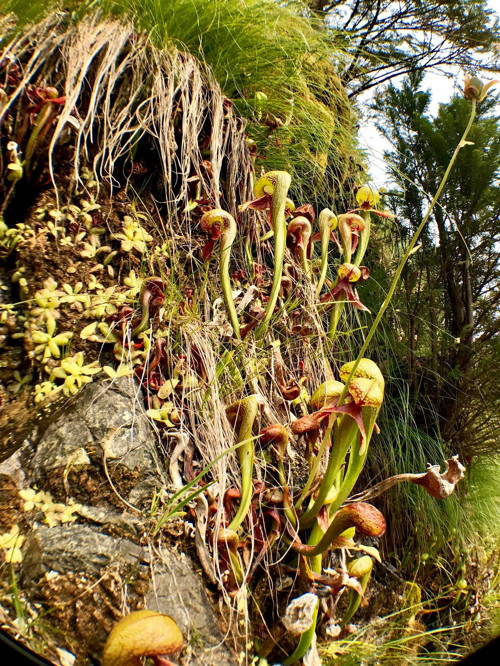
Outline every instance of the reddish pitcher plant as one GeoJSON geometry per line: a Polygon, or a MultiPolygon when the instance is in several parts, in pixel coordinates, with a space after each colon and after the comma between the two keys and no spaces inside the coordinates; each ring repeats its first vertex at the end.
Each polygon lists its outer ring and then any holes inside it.
{"type": "Polygon", "coordinates": [[[364,266],[359,267],[353,264],[345,263],[338,268],[338,280],[334,287],[326,294],[321,298],[321,302],[325,303],[346,302],[351,304],[359,310],[369,312],[368,308],[361,303],[356,287],[353,285],[358,282],[363,282],[369,279],[369,269],[364,266]]]}

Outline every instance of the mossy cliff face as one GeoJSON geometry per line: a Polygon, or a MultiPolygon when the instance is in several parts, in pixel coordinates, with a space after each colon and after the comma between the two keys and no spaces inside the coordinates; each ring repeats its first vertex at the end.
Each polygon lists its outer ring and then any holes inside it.
{"type": "MultiPolygon", "coordinates": [[[[292,193],[296,198],[310,201],[322,207],[335,201],[346,206],[353,181],[362,169],[362,162],[356,148],[356,117],[336,73],[338,64],[344,61],[345,55],[314,17],[297,4],[276,3],[272,0],[180,0],[172,2],[105,0],[87,2],[67,2],[63,5],[69,20],[77,21],[86,15],[88,5],[102,16],[132,21],[137,32],[146,31],[154,45],[162,49],[176,47],[195,56],[217,81],[223,93],[237,108],[239,115],[246,119],[248,137],[258,168],[287,170],[292,176],[292,193]]],[[[47,12],[60,4],[56,1],[48,3],[37,0],[25,5],[14,0],[6,5],[17,15],[19,21],[40,21],[47,12]]]]}
{"type": "MultiPolygon", "coordinates": [[[[303,80],[290,69],[283,49],[280,56],[287,79],[277,90],[278,61],[259,79],[243,82],[244,66],[235,62],[235,80],[223,82],[205,41],[198,58],[180,47],[181,35],[172,35],[167,48],[158,49],[159,34],[148,36],[125,19],[102,14],[79,18],[60,11],[5,38],[0,63],[1,144],[2,156],[0,251],[5,262],[6,303],[2,303],[2,369],[4,409],[4,474],[4,533],[19,526],[18,551],[4,550],[19,581],[19,602],[36,621],[23,628],[23,637],[56,660],[58,646],[78,654],[78,664],[97,656],[105,634],[128,598],[128,610],[151,605],[153,581],[167,575],[172,542],[195,558],[206,578],[235,612],[229,648],[251,650],[238,640],[243,624],[258,640],[262,611],[274,622],[288,595],[286,585],[277,605],[270,598],[263,567],[269,516],[262,513],[256,551],[242,538],[250,577],[254,576],[258,607],[237,599],[225,548],[216,544],[216,533],[233,509],[240,478],[237,451],[230,451],[242,429],[238,414],[225,411],[252,394],[258,407],[246,432],[255,435],[259,426],[289,422],[307,411],[307,394],[334,373],[325,353],[324,313],[313,281],[319,273],[319,254],[309,242],[316,213],[300,196],[331,200],[332,185],[354,179],[350,109],[313,30],[300,16],[280,23],[280,36],[300,29],[318,49],[293,47],[294,67],[301,63],[303,80]],[[283,247],[283,281],[275,280],[275,247],[270,228],[278,229],[278,213],[252,209],[253,186],[264,165],[292,171],[292,194],[302,221],[283,247]],[[223,291],[218,267],[221,228],[208,235],[200,223],[204,214],[215,207],[230,211],[238,229],[229,249],[229,291],[223,291]],[[236,341],[225,307],[233,297],[244,341],[236,341]],[[260,338],[254,335],[274,289],[277,304],[260,338]],[[55,600],[69,611],[51,613],[52,624],[36,620],[55,600]],[[88,634],[87,627],[102,620],[97,633],[88,634]],[[58,558],[61,542],[72,555],[58,558]],[[76,550],[90,551],[83,564],[76,550]],[[299,234],[310,224],[308,239],[299,234]]],[[[278,481],[270,452],[257,453],[254,479],[250,478],[250,511],[281,499],[261,498],[267,477],[270,491],[278,481]]],[[[207,641],[207,632],[219,637],[206,595],[206,617],[182,629],[207,641]]],[[[290,469],[299,483],[307,477],[306,443],[293,440],[290,445],[302,454],[290,460],[290,469]]],[[[5,611],[13,623],[21,605],[5,602],[5,611]]],[[[257,17],[269,3],[254,3],[257,17]]],[[[229,652],[219,659],[228,664],[233,657],[229,652]]],[[[286,582],[285,568],[277,575],[286,582]]]]}
{"type": "MultiPolygon", "coordinates": [[[[123,594],[127,594],[127,610],[145,607],[173,616],[186,638],[186,660],[192,664],[236,663],[229,648],[220,647],[224,637],[218,626],[221,622],[189,555],[192,540],[186,532],[182,520],[170,521],[160,541],[149,538],[152,499],[169,485],[158,437],[139,400],[142,392],[138,382],[130,378],[121,378],[111,384],[97,380],[84,388],[53,416],[51,425],[29,440],[12,456],[0,464],[2,518],[0,532],[8,532],[12,525],[19,526],[18,545],[23,559],[16,563],[19,602],[34,620],[32,627],[23,629],[23,640],[56,663],[60,663],[63,649],[77,656],[75,664],[86,664],[101,657],[104,642],[115,621],[120,617],[123,594]],[[40,609],[49,610],[50,619],[40,620],[40,609]],[[161,548],[153,556],[150,547],[154,543],[161,548]]],[[[15,618],[15,611],[5,597],[1,606],[11,620],[15,618]]],[[[1,588],[10,581],[5,577],[1,588]]]]}

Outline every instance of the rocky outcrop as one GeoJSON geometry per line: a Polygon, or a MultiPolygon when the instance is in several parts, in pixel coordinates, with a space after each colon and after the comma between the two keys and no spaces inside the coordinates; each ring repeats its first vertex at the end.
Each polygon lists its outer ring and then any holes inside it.
{"type": "Polygon", "coordinates": [[[183,633],[186,645],[181,663],[207,666],[237,663],[230,650],[223,645],[224,639],[203,578],[196,572],[194,563],[186,552],[191,550],[191,537],[181,534],[174,548],[166,533],[151,537],[151,527],[156,523],[150,512],[153,493],[165,492],[169,482],[158,446],[158,435],[143,411],[141,389],[136,382],[127,377],[111,382],[97,382],[88,385],[67,403],[36,441],[26,440],[22,448],[0,465],[0,478],[3,488],[2,501],[12,507],[10,522],[15,519],[25,537],[19,583],[21,592],[29,604],[37,603],[40,611],[52,609],[45,621],[59,627],[58,639],[49,646],[50,657],[57,663],[60,652],[75,654],[75,665],[83,665],[99,658],[104,640],[114,622],[125,612],[139,608],[151,609],[173,616],[183,633]],[[71,505],[73,522],[62,523],[53,517],[46,522],[51,509],[33,507],[25,511],[18,491],[29,486],[49,493],[55,503],[71,505]]]}

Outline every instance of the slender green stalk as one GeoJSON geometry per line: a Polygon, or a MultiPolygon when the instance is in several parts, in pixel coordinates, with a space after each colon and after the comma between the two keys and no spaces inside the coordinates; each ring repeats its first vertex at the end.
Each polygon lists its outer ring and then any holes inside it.
{"type": "Polygon", "coordinates": [[[330,504],[329,511],[330,517],[339,509],[350,494],[364,466],[367,456],[369,445],[379,408],[363,407],[363,420],[365,424],[366,439],[362,449],[360,446],[354,445],[351,450],[348,467],[334,501],[330,504]]]}
{"type": "Polygon", "coordinates": [[[338,224],[337,219],[333,212],[329,209],[325,208],[319,213],[318,223],[320,232],[321,248],[321,268],[320,275],[316,290],[316,295],[319,297],[326,278],[326,275],[328,267],[328,252],[331,232],[338,224]]]}
{"type": "MultiPolygon", "coordinates": [[[[440,185],[410,243],[396,271],[387,295],[370,329],[345,383],[345,387],[339,398],[339,405],[347,393],[349,384],[355,373],[357,367],[364,356],[382,318],[391,301],[403,270],[416,245],[445,186],[460,149],[466,145],[465,141],[472,126],[476,113],[476,100],[472,99],[472,107],[470,117],[464,133],[451,158],[440,185]]],[[[283,663],[287,666],[302,657],[308,650],[314,638],[317,620],[315,619],[310,629],[302,635],[299,645],[289,659],[283,663]]],[[[345,481],[349,478],[346,486],[342,488],[334,504],[329,509],[333,511],[345,489],[352,481],[348,470],[345,481]]],[[[354,475],[354,470],[359,468],[358,475],[364,461],[359,460],[353,464],[352,478],[354,475]]],[[[362,456],[366,456],[367,448],[362,456]]],[[[361,458],[358,451],[357,456],[361,458]]]]}
{"type": "MultiPolygon", "coordinates": [[[[309,545],[316,545],[324,538],[325,532],[320,525],[320,524],[317,520],[310,534],[309,541],[309,545]]],[[[312,571],[321,574],[322,570],[323,560],[323,553],[319,553],[308,558],[312,571]]]]}
{"type": "Polygon", "coordinates": [[[290,499],[290,490],[288,486],[283,460],[278,460],[277,463],[278,478],[283,492],[283,510],[285,515],[293,526],[296,527],[297,523],[297,517],[290,499]]]}
{"type": "Polygon", "coordinates": [[[253,469],[255,453],[252,432],[253,425],[258,413],[259,405],[258,395],[250,395],[236,403],[229,408],[229,412],[235,413],[239,423],[238,438],[238,442],[249,440],[240,447],[238,452],[241,471],[241,498],[239,507],[235,516],[229,526],[229,530],[236,530],[241,526],[247,515],[250,507],[253,491],[253,469]]]}
{"type": "Polygon", "coordinates": [[[299,253],[301,265],[307,277],[310,278],[311,276],[311,267],[309,259],[307,257],[307,247],[301,247],[299,253]]]}
{"type": "Polygon", "coordinates": [[[227,227],[221,235],[220,240],[220,278],[225,302],[235,336],[239,340],[241,339],[239,323],[238,317],[232,295],[232,289],[230,280],[229,267],[231,249],[235,239],[237,230],[235,220],[228,214],[229,223],[227,227]]]}
{"type": "Polygon", "coordinates": [[[333,415],[329,419],[329,423],[327,428],[324,433],[320,447],[315,457],[310,469],[308,478],[306,483],[299,498],[295,504],[296,509],[300,508],[309,491],[317,477],[318,470],[325,450],[331,439],[332,429],[337,417],[333,415]]]}
{"type": "Polygon", "coordinates": [[[324,504],[331,489],[335,481],[347,453],[352,446],[356,447],[356,442],[359,437],[359,428],[355,420],[344,414],[335,425],[333,429],[333,439],[334,443],[332,449],[325,474],[316,498],[312,505],[301,517],[299,521],[300,528],[305,527],[313,521],[324,504]]]}
{"type": "Polygon", "coordinates": [[[330,315],[328,335],[329,340],[333,340],[338,326],[339,321],[343,311],[345,303],[344,301],[334,302],[330,315]]]}
{"type": "Polygon", "coordinates": [[[200,222],[203,229],[209,232],[217,226],[221,226],[219,258],[219,272],[224,300],[229,316],[235,337],[239,340],[241,339],[239,322],[232,294],[232,290],[229,269],[231,249],[235,239],[237,231],[236,223],[233,217],[227,212],[220,209],[214,209],[204,214],[200,222]]]}
{"type": "Polygon", "coordinates": [[[261,340],[264,336],[267,330],[275,308],[281,286],[284,258],[286,246],[286,231],[285,208],[287,195],[291,181],[291,177],[287,172],[281,171],[275,171],[265,175],[263,178],[267,177],[269,182],[263,186],[264,192],[271,196],[271,216],[274,234],[274,270],[272,286],[264,317],[255,332],[256,340],[261,340]]]}
{"type": "Polygon", "coordinates": [[[236,583],[242,584],[244,580],[244,574],[241,561],[238,553],[230,550],[228,552],[233,574],[235,578],[236,583]]]}
{"type": "Polygon", "coordinates": [[[438,189],[431,202],[419,226],[415,232],[401,261],[395,273],[387,294],[368,333],[355,361],[349,377],[345,384],[345,388],[339,400],[339,405],[347,392],[349,383],[352,378],[359,363],[364,356],[385,312],[391,301],[405,266],[415,247],[423,230],[424,229],[437,202],[442,193],[460,150],[460,149],[466,145],[466,139],[472,126],[476,113],[476,100],[473,98],[471,113],[468,123],[460,141],[455,149],[438,189]]]}
{"type": "Polygon", "coordinates": [[[369,212],[363,211],[361,215],[365,221],[365,228],[359,232],[359,241],[355,257],[353,263],[358,266],[360,266],[366,252],[368,245],[370,237],[371,225],[371,217],[369,212]]]}

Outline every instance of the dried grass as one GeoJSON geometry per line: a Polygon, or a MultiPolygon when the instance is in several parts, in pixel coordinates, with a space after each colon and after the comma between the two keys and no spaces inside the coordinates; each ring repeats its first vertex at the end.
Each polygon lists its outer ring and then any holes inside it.
{"type": "MultiPolygon", "coordinates": [[[[157,211],[150,221],[161,239],[169,242],[171,271],[168,280],[166,311],[178,313],[184,285],[193,284],[192,268],[203,274],[192,255],[195,224],[188,209],[190,181],[194,175],[202,181],[204,196],[212,206],[222,206],[239,218],[240,233],[232,251],[234,265],[251,271],[244,245],[255,241],[258,213],[237,214],[237,205],[252,198],[253,162],[247,146],[244,121],[236,115],[214,78],[195,57],[172,46],[160,51],[146,34],[137,34],[130,22],[112,20],[93,14],[73,24],[64,13],[55,13],[18,35],[6,47],[5,54],[23,65],[23,78],[9,104],[11,108],[28,82],[37,86],[53,86],[67,98],[56,122],[48,148],[50,175],[61,198],[68,190],[68,174],[62,174],[57,161],[62,141],[73,147],[73,165],[69,180],[81,188],[79,177],[82,166],[90,164],[105,198],[129,186],[135,151],[146,145],[154,147],[152,179],[157,183],[144,196],[145,209],[157,211]],[[203,147],[198,137],[209,132],[209,137],[203,147]],[[204,159],[210,161],[211,169],[202,169],[204,159]]],[[[307,324],[308,335],[291,335],[292,319],[285,313],[289,304],[283,303],[276,335],[281,341],[281,359],[272,347],[257,348],[253,342],[245,342],[235,353],[233,360],[242,379],[240,383],[219,366],[224,353],[232,349],[223,327],[214,325],[214,303],[221,294],[218,279],[209,273],[200,294],[199,309],[183,319],[167,316],[161,325],[172,346],[172,354],[184,354],[187,362],[202,368],[203,386],[187,390],[182,397],[183,424],[180,431],[187,434],[199,453],[199,467],[204,467],[227,450],[235,441],[234,430],[226,416],[226,406],[250,393],[259,393],[263,406],[260,425],[288,423],[293,419],[289,404],[281,396],[277,366],[282,364],[288,382],[298,381],[303,373],[309,376],[311,386],[317,386],[333,373],[325,351],[328,347],[314,289],[288,250],[285,259],[293,268],[296,294],[300,293],[300,302],[292,306],[307,324]]],[[[214,535],[223,518],[222,498],[229,485],[240,485],[237,458],[234,454],[221,458],[212,472],[219,506],[214,535]]],[[[254,478],[268,481],[270,465],[257,456],[254,478]]],[[[231,606],[238,632],[242,618],[235,609],[247,606],[243,599],[231,599],[220,585],[231,606]]],[[[254,244],[255,260],[265,266],[265,257],[259,243],[254,244]]],[[[215,555],[214,566],[218,581],[223,578],[215,555]]],[[[291,465],[290,486],[294,485],[294,469],[291,465]]],[[[268,280],[273,269],[267,268],[264,277],[268,280]]],[[[255,552],[246,566],[250,571],[255,552]]],[[[130,193],[139,198],[130,185],[130,193]]],[[[274,584],[269,575],[271,593],[274,584]]]]}
{"type": "Polygon", "coordinates": [[[163,50],[155,48],[146,34],[138,35],[129,22],[105,20],[96,13],[72,25],[65,14],[55,13],[21,34],[6,47],[4,56],[15,58],[23,63],[23,78],[0,117],[0,122],[28,82],[41,86],[54,86],[67,97],[55,127],[49,149],[49,166],[53,183],[58,184],[53,152],[66,132],[74,133],[74,119],[77,114],[78,126],[76,133],[73,178],[77,182],[83,159],[90,159],[98,181],[109,183],[112,192],[123,185],[123,176],[117,173],[117,165],[133,161],[133,152],[147,136],[157,147],[165,203],[170,214],[174,214],[180,204],[188,202],[188,178],[197,175],[202,178],[210,201],[216,206],[221,205],[221,173],[224,166],[225,206],[235,212],[237,199],[245,200],[251,193],[251,175],[250,160],[244,139],[244,123],[228,109],[227,101],[214,79],[194,57],[173,47],[163,50]],[[205,125],[211,125],[209,155],[202,155],[198,139],[205,125]],[[212,166],[211,174],[202,173],[200,166],[204,159],[209,159],[212,166]]]}

